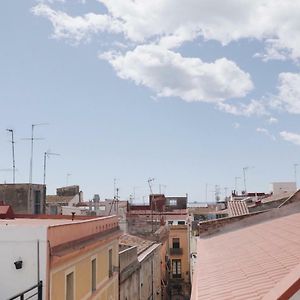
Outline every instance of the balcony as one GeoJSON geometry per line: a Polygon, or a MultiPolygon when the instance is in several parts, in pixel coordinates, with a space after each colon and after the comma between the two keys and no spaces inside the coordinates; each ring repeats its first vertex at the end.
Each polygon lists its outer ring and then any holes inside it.
{"type": "Polygon", "coordinates": [[[183,253],[183,249],[181,248],[170,248],[170,255],[182,255],[183,253]]]}
{"type": "Polygon", "coordinates": [[[32,299],[42,300],[43,296],[43,285],[42,281],[39,281],[39,283],[28,289],[8,299],[11,300],[19,299],[22,300],[29,299],[34,298],[32,299]]]}

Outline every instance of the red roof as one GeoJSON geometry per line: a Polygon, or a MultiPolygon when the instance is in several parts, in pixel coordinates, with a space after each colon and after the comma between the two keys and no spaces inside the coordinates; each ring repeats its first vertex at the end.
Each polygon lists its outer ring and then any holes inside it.
{"type": "Polygon", "coordinates": [[[300,213],[296,213],[291,215],[278,218],[254,225],[221,234],[214,235],[205,239],[198,239],[197,259],[197,263],[193,280],[192,300],[205,299],[228,299],[232,300],[251,299],[278,299],[290,290],[293,285],[300,279],[300,213]]]}
{"type": "Polygon", "coordinates": [[[12,219],[14,218],[14,214],[12,209],[11,206],[7,205],[0,205],[0,219],[12,219]]]}

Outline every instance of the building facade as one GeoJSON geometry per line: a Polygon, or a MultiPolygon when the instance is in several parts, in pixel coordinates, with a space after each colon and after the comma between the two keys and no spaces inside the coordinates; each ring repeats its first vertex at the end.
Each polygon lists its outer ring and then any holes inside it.
{"type": "Polygon", "coordinates": [[[0,275],[1,289],[0,294],[2,299],[8,299],[22,292],[42,281],[43,299],[52,300],[60,299],[73,300],[86,299],[109,300],[118,299],[118,238],[120,233],[116,217],[70,219],[63,217],[43,216],[43,218],[27,218],[4,219],[0,220],[0,254],[0,262],[1,266],[0,275]]]}
{"type": "Polygon", "coordinates": [[[120,237],[120,250],[119,254],[120,268],[120,300],[129,300],[133,299],[146,300],[150,299],[157,300],[162,300],[161,285],[161,245],[157,243],[134,236],[125,234],[120,237]]]}
{"type": "Polygon", "coordinates": [[[0,184],[0,201],[6,205],[10,205],[15,213],[24,214],[45,214],[46,185],[36,184],[25,184],[0,184]]]}
{"type": "Polygon", "coordinates": [[[179,225],[169,225],[170,232],[169,237],[169,269],[170,275],[169,284],[169,288],[168,288],[171,299],[178,300],[185,299],[189,299],[190,291],[191,287],[190,282],[190,264],[189,255],[190,257],[188,230],[188,224],[181,224],[179,225]]]}

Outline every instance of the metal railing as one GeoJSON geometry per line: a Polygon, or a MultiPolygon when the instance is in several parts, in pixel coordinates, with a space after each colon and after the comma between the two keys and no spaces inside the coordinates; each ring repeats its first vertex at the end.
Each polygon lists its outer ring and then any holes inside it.
{"type": "Polygon", "coordinates": [[[42,293],[43,285],[42,281],[39,281],[39,283],[24,291],[8,299],[8,300],[12,300],[16,299],[21,300],[30,300],[28,299],[42,300],[42,293]]]}

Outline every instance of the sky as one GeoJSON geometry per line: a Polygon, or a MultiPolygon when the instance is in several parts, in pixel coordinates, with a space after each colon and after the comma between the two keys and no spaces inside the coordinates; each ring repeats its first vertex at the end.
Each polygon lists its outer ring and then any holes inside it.
{"type": "Polygon", "coordinates": [[[43,183],[43,158],[46,151],[60,154],[48,157],[46,179],[48,194],[54,194],[57,187],[79,184],[86,201],[98,193],[102,199],[114,196],[114,180],[123,200],[135,195],[134,202],[144,202],[149,192],[148,179],[153,177],[152,188],[154,193],[162,192],[168,195],[189,195],[189,201],[212,201],[217,184],[222,197],[236,186],[240,192],[244,187],[243,168],[245,168],[247,191],[270,192],[270,182],[295,180],[295,168],[298,172],[300,137],[299,119],[300,109],[300,2],[292,0],[229,0],[220,2],[216,0],[127,0],[60,0],[28,1],[7,0],[0,2],[0,95],[1,108],[0,129],[0,182],[12,182],[12,158],[9,129],[15,130],[16,182],[29,182],[30,141],[23,139],[31,136],[31,124],[45,124],[35,127],[34,136],[41,139],[34,140],[33,183],[43,183]]]}

